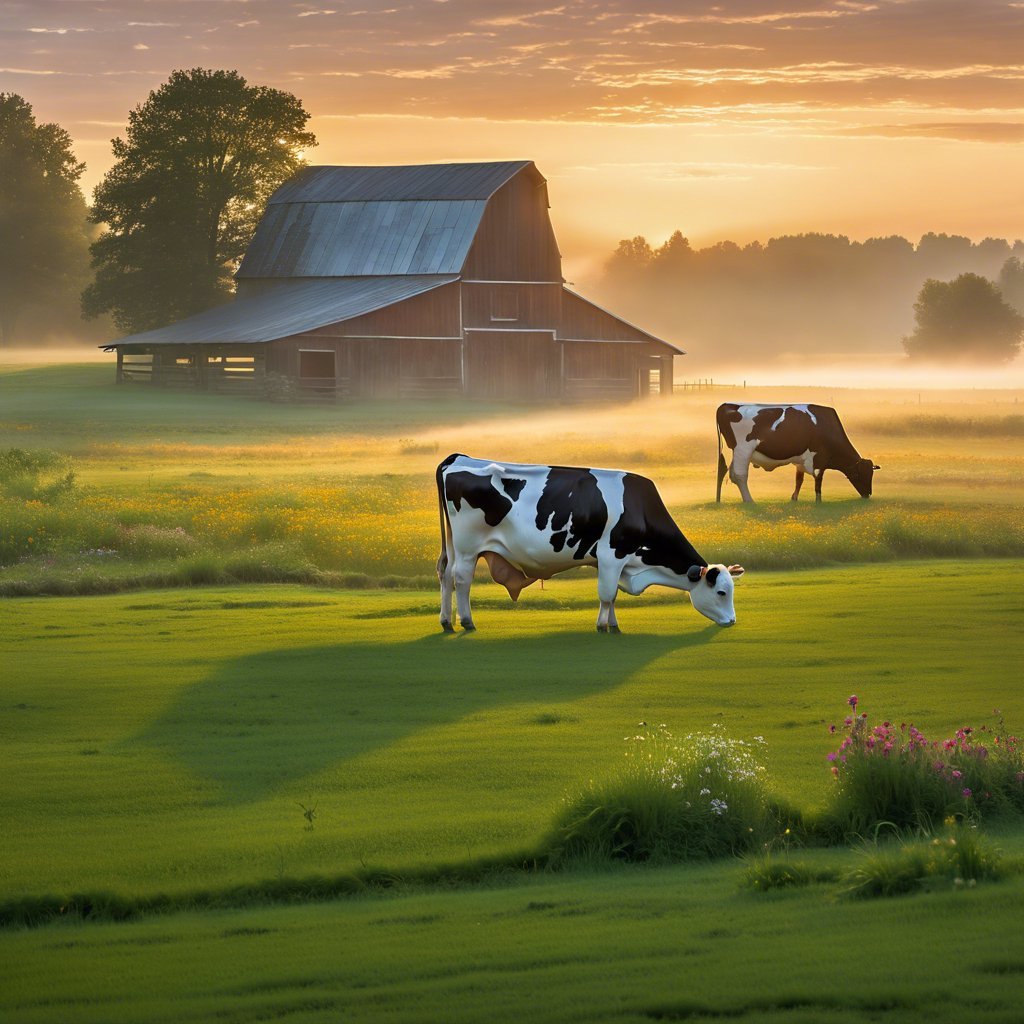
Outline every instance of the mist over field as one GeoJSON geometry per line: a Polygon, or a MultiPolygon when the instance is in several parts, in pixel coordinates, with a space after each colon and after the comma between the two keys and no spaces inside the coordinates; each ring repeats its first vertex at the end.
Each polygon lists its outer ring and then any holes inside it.
{"type": "Polygon", "coordinates": [[[1000,285],[1004,299],[1019,310],[1024,303],[1016,276],[1024,242],[990,238],[975,243],[963,236],[927,233],[916,244],[897,235],[854,241],[845,236],[816,233],[775,237],[741,247],[728,240],[696,250],[678,230],[664,244],[655,247],[642,236],[622,240],[604,266],[603,275],[592,283],[595,298],[645,330],[681,346],[697,365],[769,366],[783,369],[810,360],[857,354],[902,355],[901,339],[914,329],[915,305],[926,279],[948,281],[972,273],[1000,285]]]}

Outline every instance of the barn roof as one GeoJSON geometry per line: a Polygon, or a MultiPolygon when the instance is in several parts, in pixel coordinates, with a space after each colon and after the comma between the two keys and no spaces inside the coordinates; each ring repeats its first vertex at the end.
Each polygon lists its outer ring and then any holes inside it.
{"type": "Polygon", "coordinates": [[[311,166],[304,168],[277,189],[268,201],[272,204],[303,202],[359,202],[449,200],[486,200],[517,173],[533,164],[531,160],[497,162],[385,166],[311,166]]]}
{"type": "Polygon", "coordinates": [[[108,349],[124,345],[190,344],[195,343],[247,344],[273,341],[363,315],[423,293],[457,280],[455,275],[391,276],[280,282],[255,295],[242,297],[165,327],[119,339],[104,347],[108,349]]]}
{"type": "Polygon", "coordinates": [[[490,196],[519,172],[534,166],[529,160],[494,163],[444,164],[385,167],[307,167],[277,189],[271,198],[236,276],[242,278],[332,277],[458,273],[465,262],[490,196]]]}

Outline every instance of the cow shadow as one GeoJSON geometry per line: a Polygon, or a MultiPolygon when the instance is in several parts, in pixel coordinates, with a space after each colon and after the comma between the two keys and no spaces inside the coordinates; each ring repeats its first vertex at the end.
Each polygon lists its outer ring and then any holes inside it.
{"type": "Polygon", "coordinates": [[[216,787],[218,803],[241,804],[262,799],[284,785],[388,746],[421,730],[454,722],[474,713],[517,704],[559,705],[613,689],[662,655],[707,643],[719,630],[711,625],[696,632],[673,636],[635,634],[626,636],[554,633],[540,636],[490,639],[480,634],[432,635],[403,643],[357,642],[259,652],[219,666],[209,678],[188,688],[177,702],[128,743],[143,745],[216,787]]]}

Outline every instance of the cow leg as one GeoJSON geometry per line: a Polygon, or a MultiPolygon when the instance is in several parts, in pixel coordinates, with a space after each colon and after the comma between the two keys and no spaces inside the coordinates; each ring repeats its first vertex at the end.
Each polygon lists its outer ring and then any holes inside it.
{"type": "Polygon", "coordinates": [[[747,483],[750,465],[750,460],[755,446],[746,444],[736,446],[728,471],[730,479],[738,488],[745,503],[752,503],[753,499],[750,493],[747,483]]]}
{"type": "Polygon", "coordinates": [[[470,602],[470,590],[477,560],[479,556],[471,556],[457,555],[455,561],[453,569],[453,578],[458,616],[463,630],[472,631],[476,628],[473,623],[470,602]]]}
{"type": "Polygon", "coordinates": [[[796,469],[795,488],[791,498],[792,501],[798,501],[800,491],[804,481],[805,471],[801,466],[797,466],[796,469]]]}
{"type": "Polygon", "coordinates": [[[602,633],[613,632],[620,632],[616,618],[614,604],[618,591],[618,585],[624,562],[616,561],[610,566],[605,563],[599,563],[598,570],[598,594],[600,602],[600,607],[597,623],[597,631],[602,633]]]}
{"type": "Polygon", "coordinates": [[[622,631],[619,628],[616,615],[615,603],[613,600],[610,604],[608,622],[609,632],[614,633],[619,633],[622,631]]]}
{"type": "Polygon", "coordinates": [[[441,601],[440,612],[440,623],[444,632],[455,632],[452,623],[452,604],[454,592],[453,566],[447,555],[443,550],[437,564],[437,571],[440,584],[441,601]]]}
{"type": "Polygon", "coordinates": [[[823,478],[825,470],[823,469],[815,469],[815,498],[816,502],[821,502],[822,498],[821,491],[823,478]]]}

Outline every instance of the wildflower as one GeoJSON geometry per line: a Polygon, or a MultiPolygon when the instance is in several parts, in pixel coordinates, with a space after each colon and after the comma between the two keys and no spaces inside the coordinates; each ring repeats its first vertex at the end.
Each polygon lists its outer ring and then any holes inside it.
{"type": "Polygon", "coordinates": [[[954,769],[952,772],[952,778],[958,779],[962,777],[961,771],[954,769]]]}
{"type": "Polygon", "coordinates": [[[724,800],[718,799],[713,799],[711,802],[711,810],[718,816],[722,816],[728,809],[728,805],[724,800]]]}
{"type": "Polygon", "coordinates": [[[856,708],[858,701],[858,697],[855,695],[851,695],[847,701],[848,705],[852,708],[856,708]]]}
{"type": "Polygon", "coordinates": [[[827,754],[827,761],[831,762],[835,761],[838,755],[836,752],[831,752],[827,754]]]}
{"type": "Polygon", "coordinates": [[[963,797],[966,799],[970,798],[972,795],[972,791],[969,787],[965,787],[962,792],[963,797]]]}
{"type": "Polygon", "coordinates": [[[836,728],[835,724],[831,724],[829,727],[829,732],[830,734],[834,734],[836,732],[836,728]]]}

